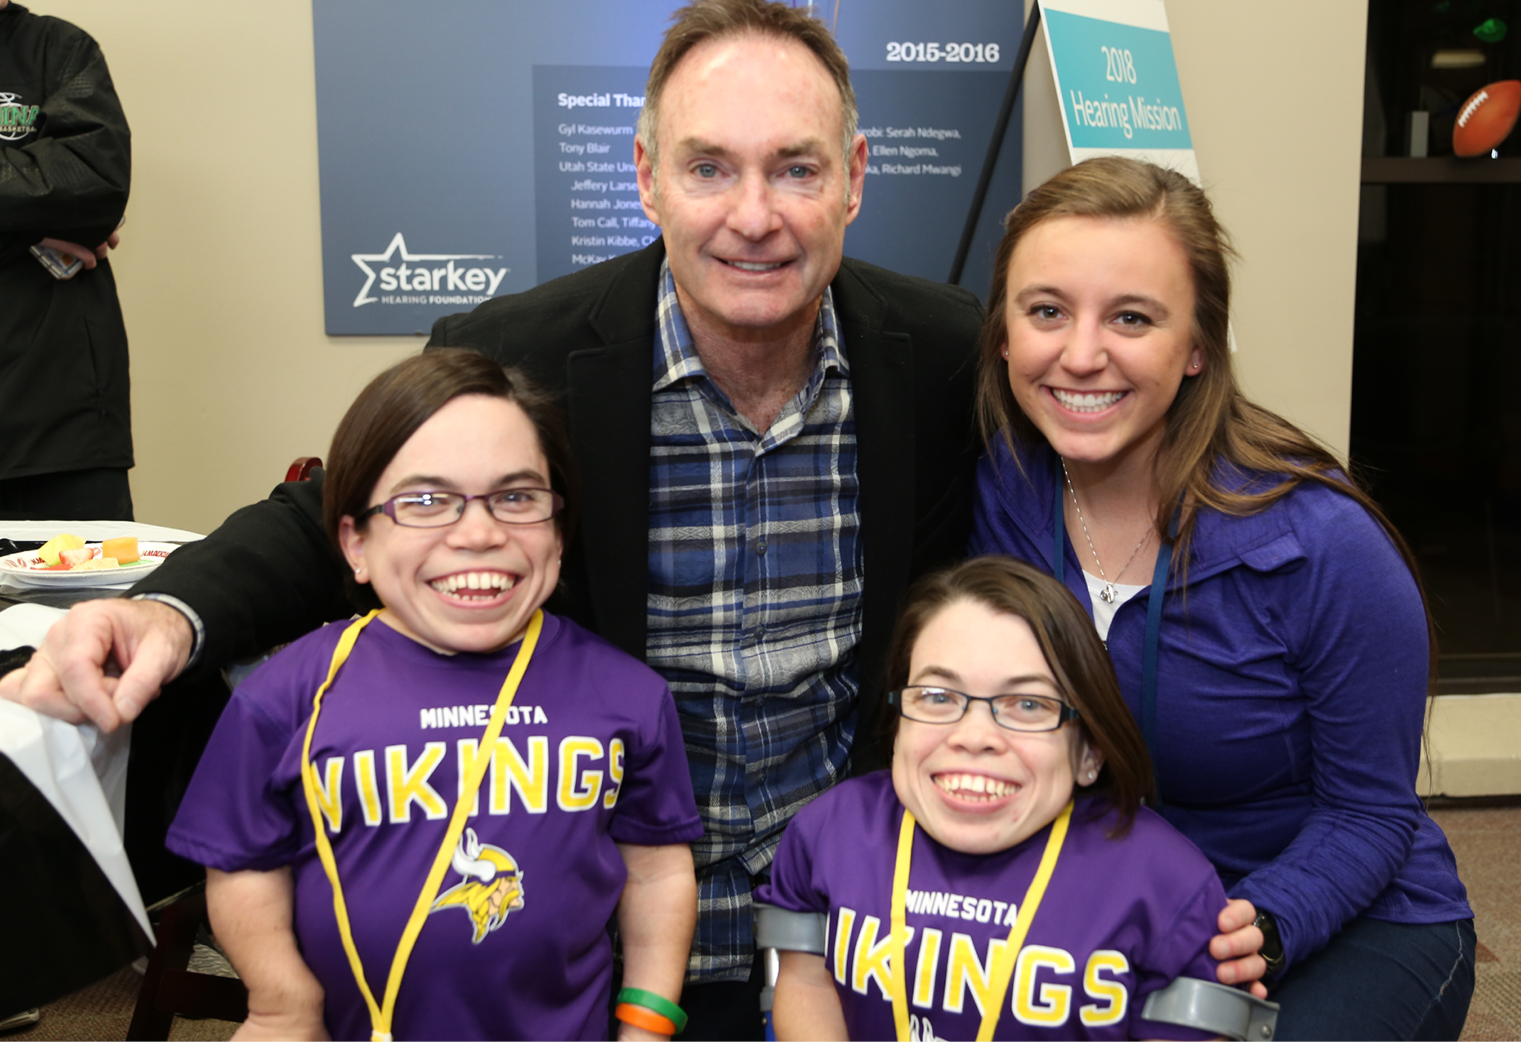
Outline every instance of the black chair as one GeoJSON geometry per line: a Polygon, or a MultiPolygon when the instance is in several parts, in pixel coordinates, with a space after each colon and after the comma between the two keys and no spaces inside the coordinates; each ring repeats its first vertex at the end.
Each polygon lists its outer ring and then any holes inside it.
{"type": "Polygon", "coordinates": [[[239,979],[189,971],[189,963],[200,929],[207,922],[204,881],[161,906],[155,931],[157,944],[149,959],[126,1040],[165,1040],[176,1015],[198,1019],[208,1018],[239,1022],[247,1018],[247,992],[239,979]]]}

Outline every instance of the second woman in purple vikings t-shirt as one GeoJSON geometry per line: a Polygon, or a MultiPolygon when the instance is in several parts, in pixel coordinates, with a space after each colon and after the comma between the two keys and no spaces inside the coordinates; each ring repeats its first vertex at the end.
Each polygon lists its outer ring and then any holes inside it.
{"type": "MultiPolygon", "coordinates": [[[[377,377],[356,400],[335,435],[324,492],[324,521],[360,583],[371,585],[385,609],[357,624],[328,626],[288,646],[237,690],[207,749],[168,839],[173,850],[208,866],[208,906],[216,935],[250,990],[246,1037],[606,1038],[613,966],[607,922],[616,917],[623,949],[623,975],[637,1019],[658,1024],[680,995],[695,918],[696,888],[689,842],[701,835],[675,705],[660,676],[582,628],[539,609],[557,585],[560,553],[575,524],[563,427],[547,398],[488,358],[465,351],[437,351],[407,360],[377,377]]],[[[623,1037],[650,1037],[623,1023],[623,1037]]]]}
{"type": "Polygon", "coordinates": [[[1214,981],[1216,963],[1206,950],[1227,899],[1212,866],[1192,845],[1140,802],[1152,789],[1145,749],[1093,627],[1071,594],[1055,581],[1010,558],[974,559],[921,580],[912,591],[888,660],[894,721],[892,769],[845,782],[810,805],[788,826],[760,901],[795,911],[828,914],[826,955],[784,952],[773,1018],[779,1038],[975,1039],[987,1013],[995,1038],[1200,1038],[1201,1033],[1141,1020],[1146,997],[1181,975],[1214,981]],[[901,956],[894,947],[894,910],[903,917],[901,956]]]}

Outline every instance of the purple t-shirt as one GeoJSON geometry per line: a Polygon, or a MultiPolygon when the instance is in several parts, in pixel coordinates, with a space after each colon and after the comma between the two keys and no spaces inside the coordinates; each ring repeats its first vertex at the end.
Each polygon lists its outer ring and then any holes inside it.
{"type": "MultiPolygon", "coordinates": [[[[546,614],[542,633],[482,783],[462,846],[473,875],[451,866],[414,948],[398,996],[393,1024],[395,1038],[606,1038],[613,954],[605,928],[622,893],[627,871],[615,844],[657,845],[692,841],[701,835],[678,719],[666,683],[653,671],[569,621],[546,614]]],[[[320,797],[357,946],[371,990],[380,1002],[398,940],[442,841],[458,795],[461,760],[473,758],[518,645],[493,654],[439,655],[376,620],[364,630],[323,703],[311,753],[324,791],[320,797]]],[[[300,777],[301,749],[313,699],[344,626],[334,623],[293,643],[236,690],[205,752],[167,840],[171,850],[224,871],[292,866],[295,884],[294,925],[303,956],[326,990],[326,1024],[333,1038],[369,1038],[371,1022],[339,939],[329,882],[318,858],[300,777]]]]}
{"type": "MultiPolygon", "coordinates": [[[[1204,1038],[1204,1034],[1140,1019],[1147,996],[1181,975],[1215,981],[1216,962],[1206,950],[1227,897],[1212,867],[1195,847],[1145,807],[1126,836],[1107,838],[1119,816],[1101,797],[1078,800],[1055,870],[1022,947],[995,1036],[1001,1039],[1204,1038]]],[[[903,811],[886,770],[842,783],[799,813],[783,836],[768,885],[758,890],[757,900],[795,911],[829,913],[826,967],[834,978],[851,1039],[894,1038],[887,955],[894,862],[903,811]]],[[[907,898],[906,986],[912,1036],[919,1039],[976,1039],[996,953],[1002,949],[1049,838],[1049,826],[1014,848],[987,856],[953,852],[916,828],[907,898]]]]}

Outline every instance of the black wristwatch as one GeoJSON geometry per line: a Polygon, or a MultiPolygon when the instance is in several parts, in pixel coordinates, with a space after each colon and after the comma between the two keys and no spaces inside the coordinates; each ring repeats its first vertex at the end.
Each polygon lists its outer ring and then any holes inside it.
{"type": "Polygon", "coordinates": [[[1259,951],[1266,963],[1266,970],[1263,977],[1264,982],[1270,981],[1278,975],[1284,967],[1286,959],[1280,935],[1274,918],[1271,913],[1265,910],[1259,910],[1253,923],[1262,933],[1263,941],[1259,951]]]}

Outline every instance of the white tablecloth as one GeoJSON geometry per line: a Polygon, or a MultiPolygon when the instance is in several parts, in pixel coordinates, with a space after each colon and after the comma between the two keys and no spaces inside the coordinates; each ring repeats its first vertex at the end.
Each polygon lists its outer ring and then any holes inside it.
{"type": "MultiPolygon", "coordinates": [[[[92,725],[72,725],[40,714],[20,705],[0,699],[0,752],[13,762],[65,820],[93,856],[150,939],[154,935],[122,843],[130,725],[106,736],[92,725]]],[[[140,523],[67,521],[0,521],[0,537],[16,540],[44,540],[69,531],[88,541],[127,535],[153,541],[188,542],[203,538],[199,533],[140,523]]],[[[49,627],[66,613],[61,609],[23,602],[0,611],[0,650],[22,646],[39,647],[49,627]]]]}
{"type": "Polygon", "coordinates": [[[16,540],[44,541],[62,533],[70,532],[88,541],[132,535],[145,540],[168,542],[189,542],[203,539],[201,534],[173,528],[136,522],[106,521],[0,521],[0,537],[16,540]]]}
{"type": "MultiPolygon", "coordinates": [[[[122,842],[130,724],[106,736],[92,725],[73,725],[43,715],[21,705],[0,699],[0,750],[48,800],[84,844],[150,939],[154,936],[122,842]]],[[[40,643],[50,624],[65,613],[60,609],[23,603],[0,612],[0,649],[40,643]]]]}

